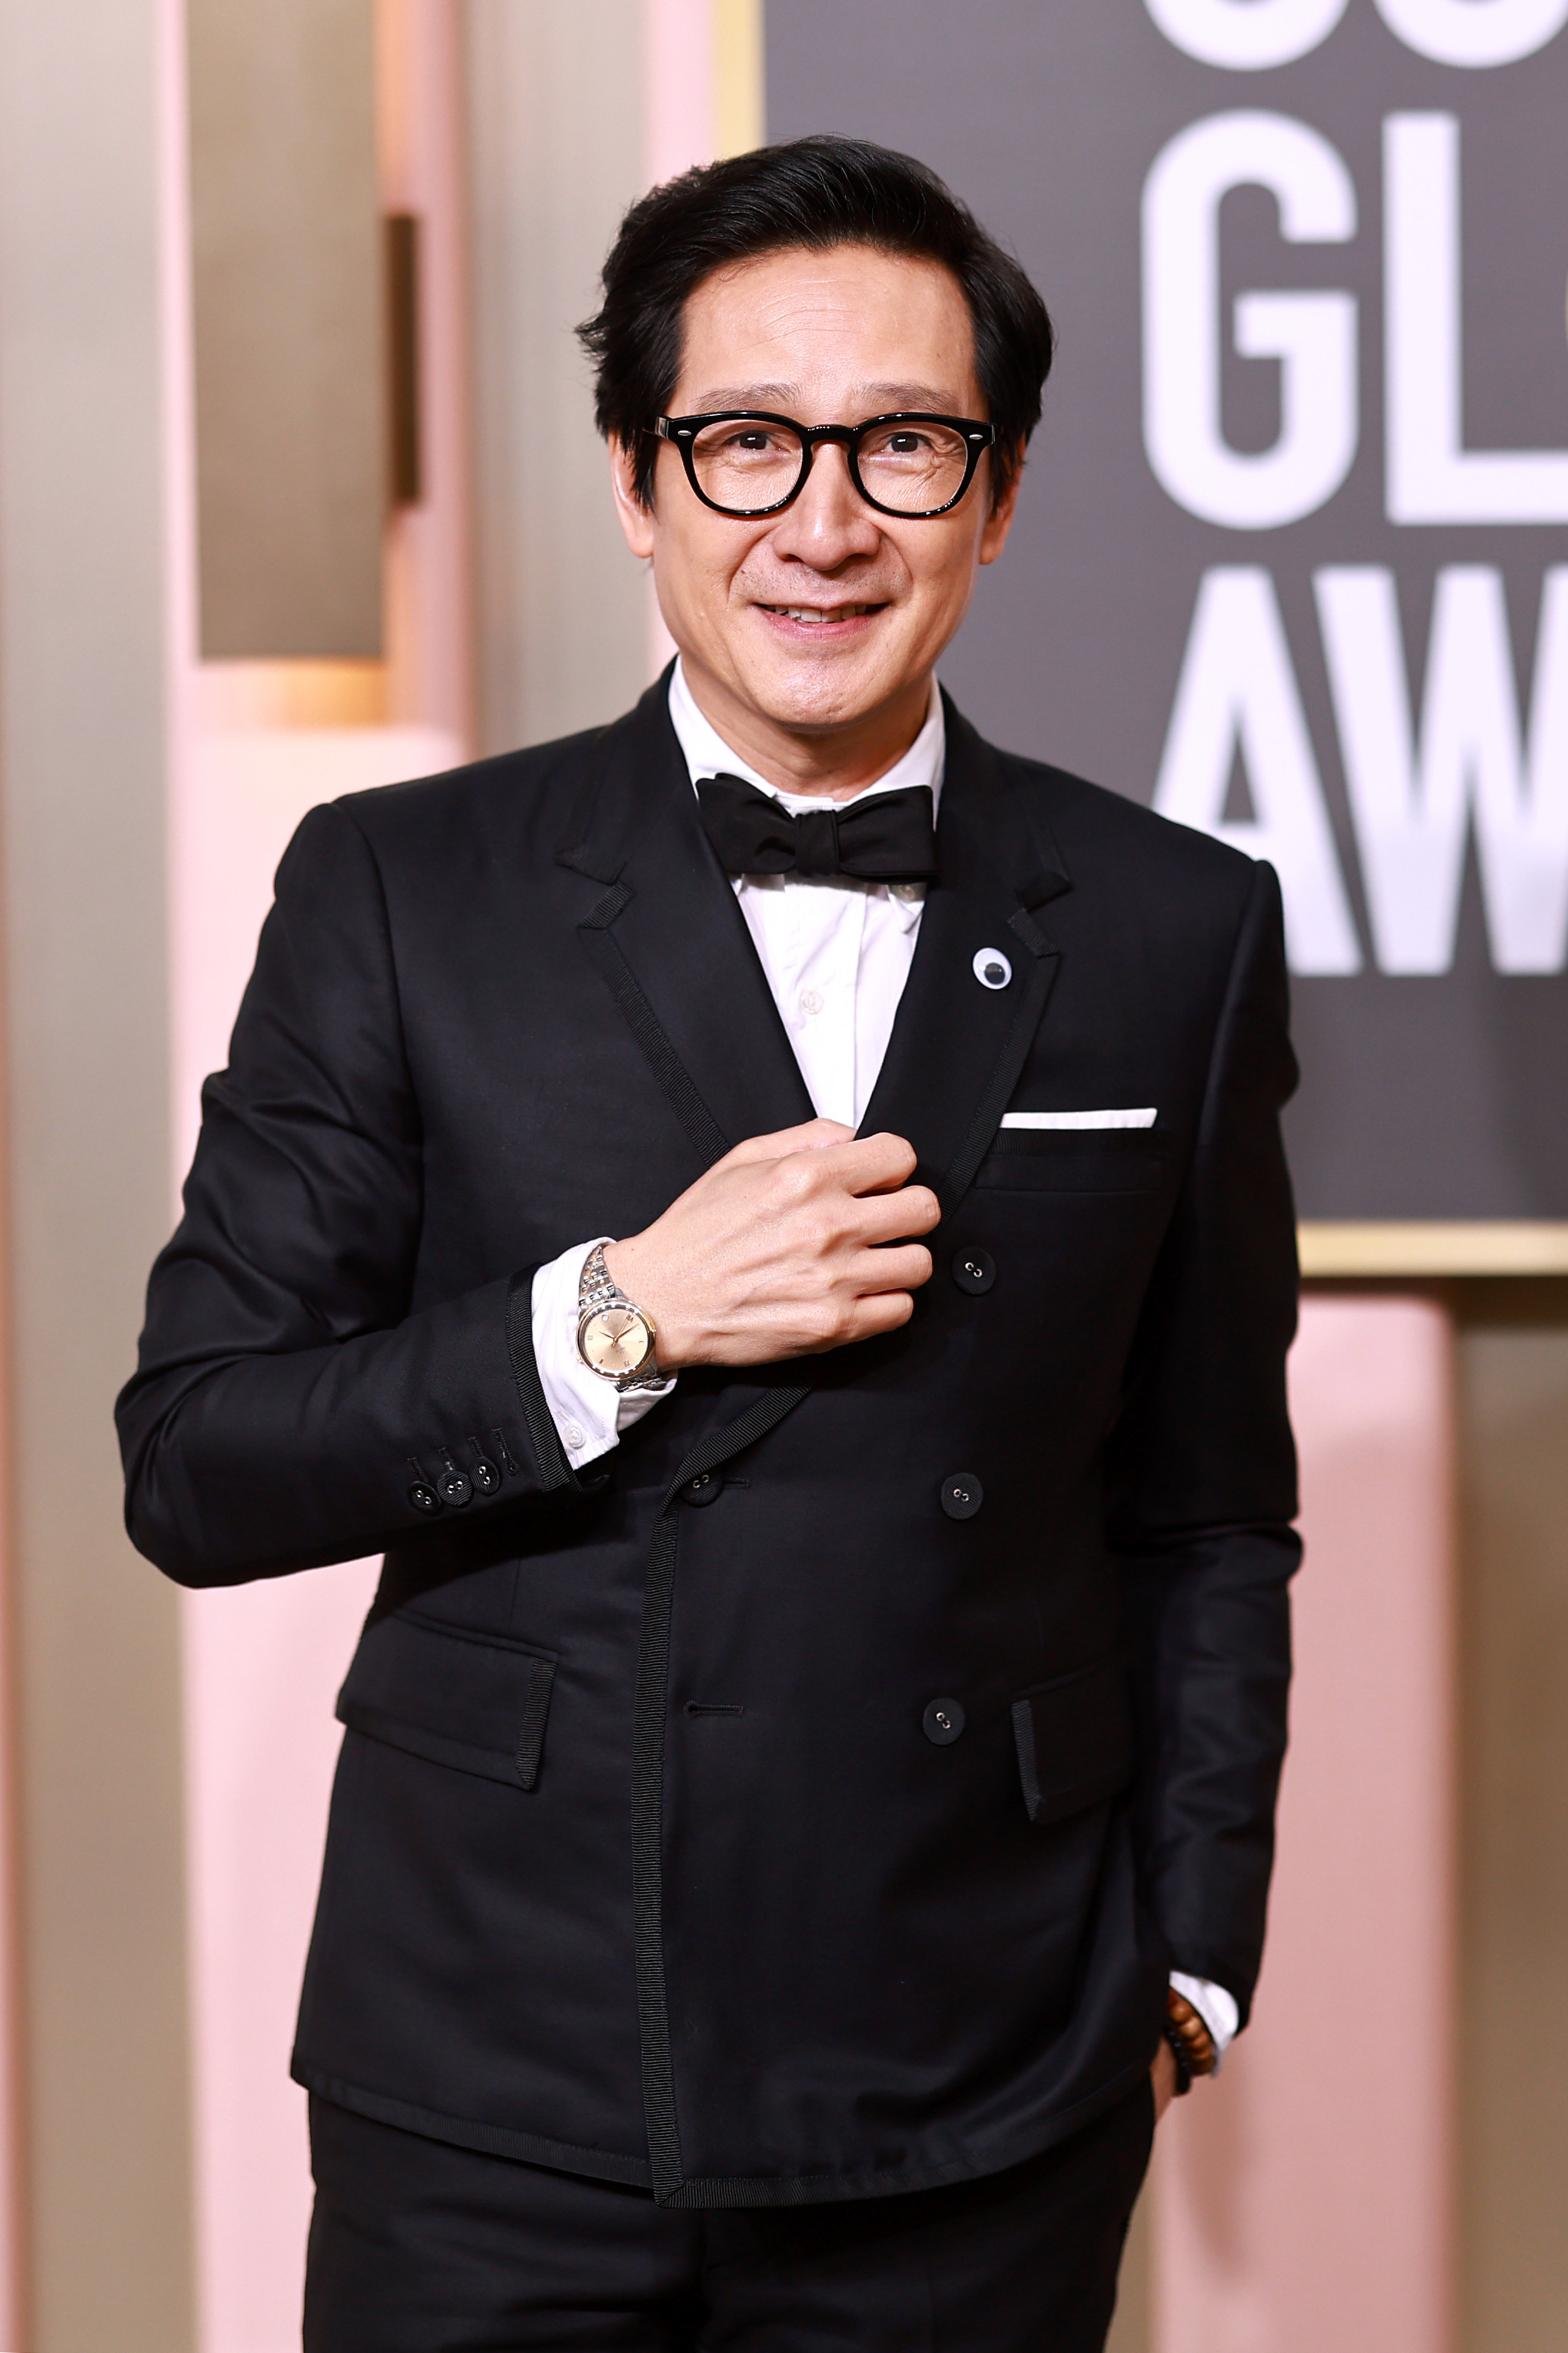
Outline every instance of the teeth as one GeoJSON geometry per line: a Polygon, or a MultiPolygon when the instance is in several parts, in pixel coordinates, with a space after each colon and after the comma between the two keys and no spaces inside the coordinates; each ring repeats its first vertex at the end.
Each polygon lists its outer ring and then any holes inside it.
{"type": "Polygon", "coordinates": [[[868,605],[848,605],[827,610],[795,607],[773,607],[769,608],[793,620],[811,625],[832,623],[861,616],[874,608],[868,605]]]}

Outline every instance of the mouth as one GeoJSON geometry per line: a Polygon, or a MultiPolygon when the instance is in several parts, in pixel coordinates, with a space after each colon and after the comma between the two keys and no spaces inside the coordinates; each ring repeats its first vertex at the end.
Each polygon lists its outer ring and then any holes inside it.
{"type": "Polygon", "coordinates": [[[847,603],[829,607],[763,604],[758,608],[774,619],[810,628],[840,628],[871,617],[884,609],[883,605],[873,603],[847,603]]]}

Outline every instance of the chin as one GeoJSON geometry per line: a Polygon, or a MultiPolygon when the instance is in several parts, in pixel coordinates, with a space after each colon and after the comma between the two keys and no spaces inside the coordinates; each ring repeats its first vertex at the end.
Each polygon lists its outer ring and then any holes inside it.
{"type": "Polygon", "coordinates": [[[744,681],[749,696],[773,723],[787,726],[827,728],[852,724],[873,712],[898,690],[899,680],[889,680],[880,663],[874,670],[846,663],[828,653],[815,659],[808,651],[793,659],[762,666],[744,681]]]}

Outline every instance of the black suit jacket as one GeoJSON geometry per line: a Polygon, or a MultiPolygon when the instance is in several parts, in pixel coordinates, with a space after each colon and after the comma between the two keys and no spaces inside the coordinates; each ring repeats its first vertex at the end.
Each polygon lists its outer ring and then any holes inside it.
{"type": "Polygon", "coordinates": [[[1276,1114],[1292,1083],[1278,890],[1271,871],[1063,773],[990,749],[950,706],[936,883],[866,1126],[907,1135],[944,1206],[932,1279],[903,1331],[800,1365],[692,1373],[587,1476],[567,1466],[531,1356],[531,1271],[579,1237],[637,1230],[734,1141],[810,1117],[811,1105],[734,896],[703,834],[661,686],[608,730],[314,810],[287,852],[226,1071],[210,1081],[183,1223],[153,1270],[141,1363],[120,1404],[133,1541],[183,1584],[226,1584],[385,1549],[384,1576],[339,1704],[346,1733],[294,2062],[298,2079],[333,2101],[442,2137],[652,2188],[675,2206],[796,2202],[897,2191],[996,2169],[1057,2139],[1135,2083],[1154,2051],[1171,1966],[1219,1979],[1246,2005],[1258,1969],[1285,1715],[1294,1471],[1281,1377],[1296,1300],[1292,1218],[1276,1114]],[[1148,1131],[999,1130],[1006,1108],[1159,1107],[1148,1131]],[[981,947],[1005,950],[1012,983],[990,991],[972,970],[981,947]]]}

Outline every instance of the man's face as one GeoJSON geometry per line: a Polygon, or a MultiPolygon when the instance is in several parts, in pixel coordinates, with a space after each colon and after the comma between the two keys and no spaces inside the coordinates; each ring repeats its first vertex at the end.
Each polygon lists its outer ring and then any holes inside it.
{"type": "MultiPolygon", "coordinates": [[[[660,607],[699,700],[719,725],[797,736],[918,728],[931,668],[964,617],[979,566],[999,554],[1011,520],[1012,496],[994,512],[989,455],[956,509],[926,521],[879,514],[855,490],[842,447],[819,445],[804,491],[782,514],[736,521],[708,509],[691,490],[676,448],[660,443],[652,512],[634,502],[628,453],[614,452],[618,508],[633,552],[652,558],[660,607]]],[[[972,322],[958,281],[941,265],[849,245],[821,252],[789,249],[718,270],[697,288],[685,306],[683,358],[670,415],[761,407],[807,424],[855,423],[893,410],[920,410],[984,419],[988,413],[975,376],[972,322]]]]}

